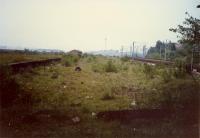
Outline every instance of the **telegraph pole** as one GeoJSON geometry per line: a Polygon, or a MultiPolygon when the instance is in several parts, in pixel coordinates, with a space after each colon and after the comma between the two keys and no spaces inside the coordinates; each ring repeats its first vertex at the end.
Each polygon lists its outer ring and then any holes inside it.
{"type": "Polygon", "coordinates": [[[194,58],[193,60],[194,52],[193,48],[192,47],[192,52],[191,65],[191,73],[193,70],[193,62],[194,58]]]}
{"type": "Polygon", "coordinates": [[[160,47],[160,61],[162,59],[161,50],[161,44],[160,47]]]}
{"type": "Polygon", "coordinates": [[[133,45],[132,54],[132,58],[134,58],[134,51],[135,53],[134,49],[135,51],[134,47],[135,49],[134,42],[133,40],[133,45]]]}
{"type": "Polygon", "coordinates": [[[146,52],[146,45],[144,45],[143,48],[143,58],[145,58],[146,52]]]}
{"type": "Polygon", "coordinates": [[[130,46],[130,55],[129,55],[131,58],[132,54],[132,46],[130,46]]]}
{"type": "Polygon", "coordinates": [[[138,47],[136,47],[136,56],[137,58],[138,47]]]}
{"type": "Polygon", "coordinates": [[[123,57],[123,46],[121,46],[121,57],[123,57]]]}
{"type": "Polygon", "coordinates": [[[165,62],[166,60],[166,51],[167,39],[165,44],[164,42],[165,50],[165,62]]]}

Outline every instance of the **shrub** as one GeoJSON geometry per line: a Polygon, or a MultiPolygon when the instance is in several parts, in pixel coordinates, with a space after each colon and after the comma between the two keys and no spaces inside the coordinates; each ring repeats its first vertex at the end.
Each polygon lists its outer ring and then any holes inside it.
{"type": "Polygon", "coordinates": [[[88,63],[93,62],[97,61],[96,60],[96,56],[92,55],[90,55],[89,57],[88,55],[87,61],[88,63]]]}
{"type": "Polygon", "coordinates": [[[89,55],[86,53],[85,52],[82,56],[82,58],[87,58],[89,55]]]}
{"type": "Polygon", "coordinates": [[[81,111],[84,113],[90,113],[90,112],[89,108],[88,108],[84,106],[84,107],[81,108],[81,111]]]}
{"type": "Polygon", "coordinates": [[[161,76],[164,82],[168,82],[172,79],[173,75],[173,73],[172,69],[163,69],[162,73],[161,71],[161,76]]]}
{"type": "Polygon", "coordinates": [[[151,90],[145,93],[143,97],[144,98],[141,98],[139,102],[138,102],[140,106],[143,106],[148,108],[152,108],[179,109],[183,109],[190,110],[190,109],[198,111],[199,107],[199,100],[200,88],[199,84],[194,81],[189,79],[185,80],[180,80],[173,79],[173,80],[167,83],[157,85],[155,89],[154,87],[155,90],[151,90]]]}
{"type": "Polygon", "coordinates": [[[176,59],[175,62],[175,70],[174,75],[176,78],[180,78],[185,76],[186,74],[186,64],[185,60],[180,59],[176,59]]]}
{"type": "Polygon", "coordinates": [[[78,62],[80,58],[79,56],[75,55],[64,55],[62,59],[62,64],[67,67],[71,66],[78,62]]]}
{"type": "Polygon", "coordinates": [[[196,83],[192,80],[186,80],[188,81],[182,80],[183,81],[177,80],[179,81],[174,81],[164,86],[163,85],[162,91],[160,94],[160,99],[159,99],[161,106],[167,108],[165,107],[182,108],[187,108],[198,109],[199,103],[199,95],[200,93],[199,88],[200,90],[199,84],[196,83]]]}
{"type": "Polygon", "coordinates": [[[113,60],[109,60],[105,65],[105,72],[116,72],[114,73],[118,72],[116,65],[111,61],[113,60]]]}
{"type": "Polygon", "coordinates": [[[131,63],[133,64],[132,68],[132,72],[135,73],[141,73],[142,72],[143,74],[143,69],[144,71],[142,64],[140,63],[131,63]]]}
{"type": "Polygon", "coordinates": [[[101,64],[92,64],[92,65],[91,67],[92,71],[101,73],[102,72],[104,71],[104,66],[101,64]]]}
{"type": "Polygon", "coordinates": [[[144,66],[143,71],[148,78],[153,78],[155,74],[155,67],[147,64],[144,64],[144,66]]]}
{"type": "Polygon", "coordinates": [[[124,62],[126,62],[130,60],[130,57],[126,56],[122,57],[121,56],[121,61],[124,62]]]}
{"type": "Polygon", "coordinates": [[[123,65],[122,68],[123,69],[121,70],[128,71],[129,67],[128,65],[123,65]]]}
{"type": "Polygon", "coordinates": [[[53,79],[57,79],[59,75],[59,73],[57,72],[53,72],[53,73],[51,77],[53,79]]]}

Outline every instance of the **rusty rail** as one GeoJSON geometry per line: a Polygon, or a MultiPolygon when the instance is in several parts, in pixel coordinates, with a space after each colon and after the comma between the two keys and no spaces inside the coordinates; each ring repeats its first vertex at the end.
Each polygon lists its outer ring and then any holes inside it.
{"type": "Polygon", "coordinates": [[[173,65],[174,63],[175,62],[161,60],[149,59],[142,58],[134,57],[133,60],[134,62],[134,60],[148,63],[161,64],[169,65],[173,65]]]}
{"type": "MultiPolygon", "coordinates": [[[[135,57],[131,60],[134,61],[138,61],[146,63],[162,64],[167,65],[174,65],[174,62],[170,61],[160,60],[152,59],[148,59],[135,57]]],[[[191,69],[191,64],[187,64],[186,63],[185,68],[188,73],[192,73],[194,71],[192,70],[191,69]]],[[[197,65],[193,66],[193,69],[195,69],[197,73],[196,74],[198,73],[199,75],[200,71],[200,65],[197,65]]]]}

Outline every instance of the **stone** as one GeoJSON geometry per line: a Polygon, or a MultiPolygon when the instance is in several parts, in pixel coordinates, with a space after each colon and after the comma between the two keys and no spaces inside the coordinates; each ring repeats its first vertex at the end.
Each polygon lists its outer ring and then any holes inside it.
{"type": "Polygon", "coordinates": [[[81,104],[81,100],[77,100],[73,101],[74,102],[70,105],[73,106],[80,106],[81,104]]]}
{"type": "Polygon", "coordinates": [[[53,79],[57,79],[58,77],[58,73],[54,72],[51,77],[53,79]]]}
{"type": "Polygon", "coordinates": [[[81,71],[82,70],[78,65],[75,69],[75,71],[81,71]]]}
{"type": "Polygon", "coordinates": [[[88,99],[91,97],[89,96],[84,97],[87,99],[88,99]]]}
{"type": "Polygon", "coordinates": [[[96,116],[96,113],[94,112],[92,112],[92,116],[96,116]]]}
{"type": "Polygon", "coordinates": [[[84,98],[88,99],[92,99],[94,97],[90,96],[87,96],[84,98]]]}
{"type": "Polygon", "coordinates": [[[80,122],[80,118],[77,116],[72,118],[73,123],[79,123],[80,122]]]}
{"type": "Polygon", "coordinates": [[[131,104],[131,106],[136,106],[136,101],[134,99],[131,104]]]}

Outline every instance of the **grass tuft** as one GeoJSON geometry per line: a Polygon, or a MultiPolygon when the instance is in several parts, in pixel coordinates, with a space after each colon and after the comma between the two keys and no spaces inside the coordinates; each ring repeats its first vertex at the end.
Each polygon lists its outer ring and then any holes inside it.
{"type": "Polygon", "coordinates": [[[112,72],[117,73],[118,72],[117,67],[113,62],[114,61],[110,60],[105,64],[105,72],[112,72]]]}

